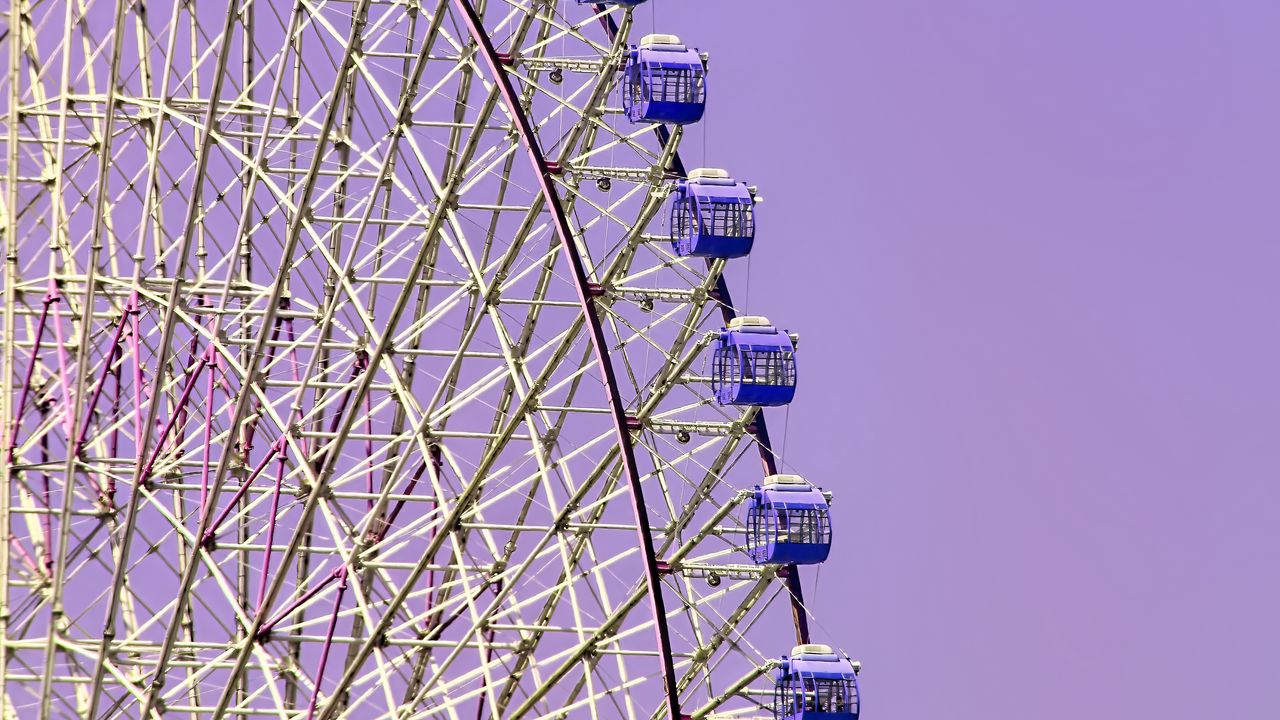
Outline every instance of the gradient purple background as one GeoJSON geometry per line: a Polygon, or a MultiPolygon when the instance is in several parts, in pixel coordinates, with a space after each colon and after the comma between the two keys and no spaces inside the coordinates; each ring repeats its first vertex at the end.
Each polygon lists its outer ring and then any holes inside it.
{"type": "MultiPolygon", "coordinates": [[[[802,381],[785,436],[788,464],[838,493],[838,545],[812,602],[824,627],[814,629],[864,659],[865,711],[876,720],[1116,718],[1275,718],[1280,679],[1279,444],[1280,202],[1280,3],[1273,1],[833,0],[785,3],[756,0],[654,0],[636,11],[640,30],[671,32],[713,54],[709,116],[686,138],[686,164],[722,166],[763,193],[761,242],[731,275],[740,305],[749,292],[748,309],[801,332],[802,381]]],[[[785,411],[771,414],[776,444],[783,441],[785,411]]]]}

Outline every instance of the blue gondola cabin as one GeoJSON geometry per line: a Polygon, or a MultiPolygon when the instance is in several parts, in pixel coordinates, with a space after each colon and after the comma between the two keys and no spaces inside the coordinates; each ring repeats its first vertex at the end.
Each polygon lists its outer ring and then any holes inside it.
{"type": "Polygon", "coordinates": [[[734,258],[746,256],[751,250],[755,235],[754,207],[757,201],[750,188],[744,183],[733,180],[724,170],[705,168],[691,171],[686,178],[676,182],[670,221],[675,249],[678,255],[717,258],[734,258]]]}
{"type": "Polygon", "coordinates": [[[794,339],[788,333],[772,326],[765,317],[736,317],[720,333],[715,343],[711,381],[716,398],[720,405],[777,406],[789,404],[795,396],[797,374],[794,339]]]}
{"type": "Polygon", "coordinates": [[[694,49],[686,48],[675,35],[652,34],[644,37],[638,47],[632,47],[624,72],[622,87],[622,102],[624,111],[632,122],[651,122],[677,124],[697,123],[703,116],[706,103],[706,67],[700,54],[694,49]]]}
{"type": "Polygon", "coordinates": [[[855,666],[848,658],[836,654],[829,646],[817,644],[795,646],[789,657],[783,658],[775,680],[774,713],[777,720],[857,720],[859,713],[859,697],[855,666]]]}
{"type": "Polygon", "coordinates": [[[759,564],[815,564],[825,562],[829,556],[832,539],[829,497],[797,475],[772,475],[765,478],[762,486],[757,486],[750,500],[747,518],[747,550],[753,561],[759,564]]]}

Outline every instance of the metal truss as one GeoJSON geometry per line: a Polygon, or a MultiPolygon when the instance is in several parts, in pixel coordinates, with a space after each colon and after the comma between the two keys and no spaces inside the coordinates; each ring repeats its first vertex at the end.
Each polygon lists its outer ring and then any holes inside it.
{"type": "Polygon", "coordinates": [[[11,0],[3,41],[9,72],[3,77],[3,388],[0,392],[0,681],[3,718],[742,718],[767,716],[770,659],[782,649],[752,641],[758,627],[783,625],[808,638],[797,569],[744,564],[743,492],[774,464],[762,413],[715,405],[705,375],[707,336],[733,314],[722,266],[673,255],[662,211],[679,163],[680,129],[628,124],[617,109],[617,79],[633,22],[625,9],[536,0],[350,0],[186,2],[11,0]]]}

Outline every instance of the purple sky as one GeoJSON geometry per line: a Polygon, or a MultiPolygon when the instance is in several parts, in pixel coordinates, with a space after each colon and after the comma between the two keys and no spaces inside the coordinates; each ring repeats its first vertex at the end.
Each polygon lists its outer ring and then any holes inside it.
{"type": "MultiPolygon", "coordinates": [[[[735,266],[735,293],[749,308],[801,333],[801,388],[786,431],[788,464],[837,493],[838,545],[813,601],[824,628],[814,629],[864,659],[865,711],[874,719],[1273,718],[1280,663],[1279,483],[1280,241],[1280,4],[1270,0],[1072,0],[830,0],[799,3],[655,0],[637,11],[640,29],[671,32],[713,54],[708,122],[690,129],[685,162],[720,166],[762,188],[762,231],[750,264],[735,266]]],[[[776,442],[783,439],[786,411],[772,414],[776,442]]]]}

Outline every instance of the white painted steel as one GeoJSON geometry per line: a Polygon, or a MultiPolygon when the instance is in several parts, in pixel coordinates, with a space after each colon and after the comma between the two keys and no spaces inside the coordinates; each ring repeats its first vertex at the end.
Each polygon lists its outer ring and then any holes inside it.
{"type": "MultiPolygon", "coordinates": [[[[604,394],[547,211],[495,86],[446,0],[317,0],[313,2],[11,2],[6,43],[3,222],[5,252],[0,452],[0,680],[3,718],[265,718],[658,717],[663,693],[632,514],[604,394]]],[[[476,1],[547,154],[597,300],[633,433],[662,581],[682,708],[721,718],[764,715],[772,661],[792,635],[788,595],[774,568],[747,571],[740,502],[761,476],[751,424],[756,410],[716,406],[706,383],[706,345],[721,323],[714,288],[724,265],[677,257],[665,239],[671,164],[682,130],[661,146],[651,126],[631,126],[618,114],[617,81],[633,22],[628,9],[607,8],[621,32],[611,41],[594,9],[571,2],[476,1]]]]}

